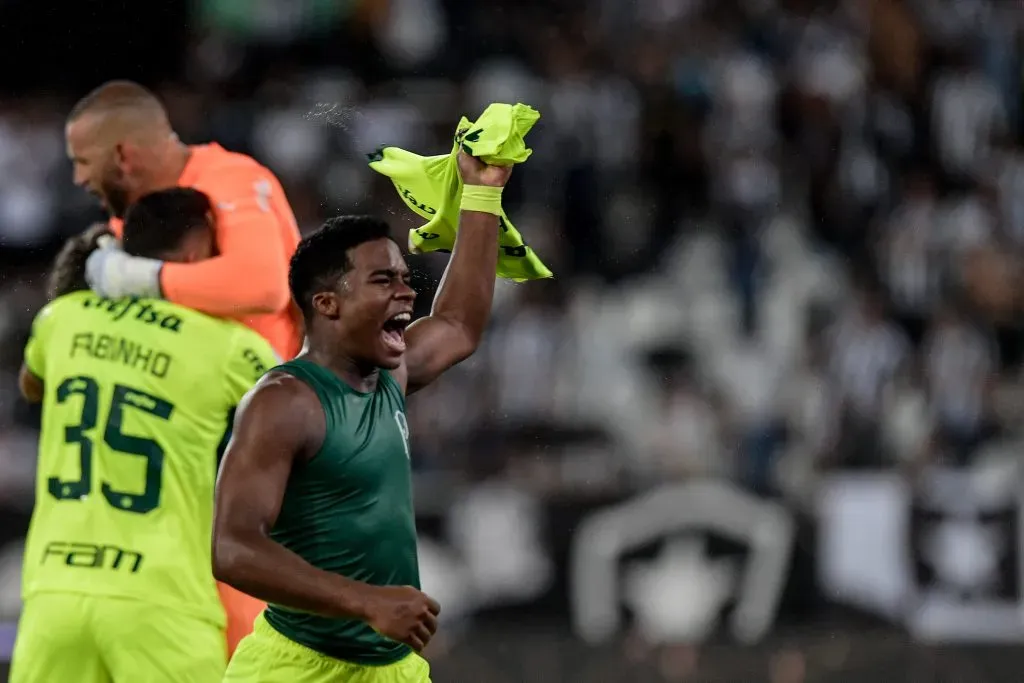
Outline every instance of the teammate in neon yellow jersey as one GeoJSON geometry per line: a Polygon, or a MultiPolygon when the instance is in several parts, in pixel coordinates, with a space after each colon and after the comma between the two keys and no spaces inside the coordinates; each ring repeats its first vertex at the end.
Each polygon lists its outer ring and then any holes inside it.
{"type": "MultiPolygon", "coordinates": [[[[226,667],[225,617],[211,569],[211,530],[216,469],[236,403],[264,372],[279,361],[266,340],[240,323],[222,320],[162,300],[133,298],[107,299],[85,289],[84,261],[100,235],[94,231],[69,243],[55,267],[54,299],[37,315],[25,353],[20,385],[27,399],[43,401],[35,504],[24,557],[23,584],[24,607],[12,662],[12,683],[103,682],[219,683],[226,667]]],[[[145,196],[127,213],[122,246],[128,253],[173,262],[195,262],[214,254],[209,199],[194,189],[173,189],[145,196]]]]}

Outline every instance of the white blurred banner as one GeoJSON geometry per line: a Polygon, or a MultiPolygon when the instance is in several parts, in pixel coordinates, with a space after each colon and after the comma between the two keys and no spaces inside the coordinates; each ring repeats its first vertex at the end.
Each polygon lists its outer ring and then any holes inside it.
{"type": "Polygon", "coordinates": [[[912,484],[898,474],[836,474],[826,478],[819,495],[819,581],[827,598],[903,623],[918,640],[937,642],[1024,642],[1024,607],[1022,603],[1021,548],[1021,497],[1017,474],[986,469],[956,470],[935,468],[912,484]]]}

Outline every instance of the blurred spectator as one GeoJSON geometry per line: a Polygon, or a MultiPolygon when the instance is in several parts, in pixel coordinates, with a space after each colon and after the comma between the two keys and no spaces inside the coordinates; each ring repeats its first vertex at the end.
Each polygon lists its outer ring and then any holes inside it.
{"type": "Polygon", "coordinates": [[[969,321],[955,302],[950,302],[938,312],[926,335],[923,349],[924,361],[924,376],[937,432],[934,447],[947,456],[949,460],[961,466],[968,464],[971,456],[995,431],[992,409],[992,394],[996,369],[998,365],[998,352],[990,335],[985,334],[969,321]]]}
{"type": "Polygon", "coordinates": [[[698,385],[691,359],[675,350],[665,349],[653,354],[650,359],[650,366],[656,378],[657,396],[655,407],[656,420],[645,445],[651,459],[651,474],[656,478],[676,479],[731,476],[735,468],[722,443],[724,428],[718,408],[713,400],[698,385]]]}
{"type": "Polygon", "coordinates": [[[782,407],[778,399],[787,367],[774,358],[767,346],[757,340],[743,339],[730,349],[723,349],[712,370],[715,386],[721,387],[724,397],[730,430],[737,440],[736,449],[737,462],[736,475],[755,492],[763,494],[775,493],[773,478],[776,457],[783,440],[782,407]]]}
{"type": "Polygon", "coordinates": [[[841,467],[883,467],[891,464],[894,454],[886,452],[882,431],[882,420],[885,410],[884,397],[899,373],[907,368],[909,350],[908,343],[901,331],[885,318],[883,304],[878,292],[873,287],[862,287],[848,309],[835,323],[829,333],[830,372],[836,388],[840,430],[833,457],[841,467]]]}
{"type": "Polygon", "coordinates": [[[883,281],[892,300],[898,321],[914,343],[921,341],[927,321],[935,305],[942,277],[944,261],[941,256],[937,224],[938,219],[934,184],[928,176],[915,173],[907,179],[902,201],[885,220],[882,230],[882,240],[878,256],[883,281]]]}
{"type": "Polygon", "coordinates": [[[559,384],[564,377],[565,352],[571,341],[564,316],[563,293],[553,284],[541,283],[534,287],[517,287],[512,301],[513,311],[494,326],[487,343],[487,360],[493,374],[491,378],[495,392],[495,409],[501,417],[514,425],[534,422],[558,416],[559,384]]]}
{"type": "Polygon", "coordinates": [[[973,63],[969,53],[965,49],[954,53],[952,68],[939,76],[935,83],[932,96],[933,130],[937,151],[944,169],[959,179],[975,179],[981,171],[982,165],[990,155],[990,145],[997,136],[1005,134],[1007,127],[1005,106],[997,88],[973,63]]]}

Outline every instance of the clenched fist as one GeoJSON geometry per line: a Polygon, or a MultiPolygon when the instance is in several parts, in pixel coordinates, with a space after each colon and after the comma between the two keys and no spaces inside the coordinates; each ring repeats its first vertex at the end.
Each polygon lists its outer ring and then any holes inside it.
{"type": "Polygon", "coordinates": [[[440,609],[439,604],[424,593],[410,586],[399,586],[381,587],[375,586],[367,597],[366,607],[367,623],[379,633],[393,640],[407,644],[418,652],[422,651],[430,641],[437,628],[437,619],[440,609]]]}
{"type": "Polygon", "coordinates": [[[460,150],[457,157],[458,167],[461,178],[466,185],[477,185],[495,187],[504,187],[512,172],[513,166],[499,166],[489,165],[465,152],[460,150]]]}

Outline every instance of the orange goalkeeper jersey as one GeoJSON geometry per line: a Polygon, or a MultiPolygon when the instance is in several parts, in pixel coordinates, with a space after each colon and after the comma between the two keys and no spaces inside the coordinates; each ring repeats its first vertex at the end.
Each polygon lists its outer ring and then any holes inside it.
{"type": "MultiPolygon", "coordinates": [[[[191,156],[178,182],[179,186],[195,188],[209,195],[216,212],[216,236],[219,255],[212,259],[190,264],[166,263],[161,272],[161,285],[164,296],[169,301],[216,316],[236,319],[266,338],[284,361],[298,354],[302,343],[301,319],[290,298],[287,279],[289,261],[300,239],[297,223],[280,183],[272,173],[249,156],[228,151],[216,143],[191,147],[191,156]]],[[[116,235],[121,236],[122,221],[111,218],[110,225],[116,235]]]]}

